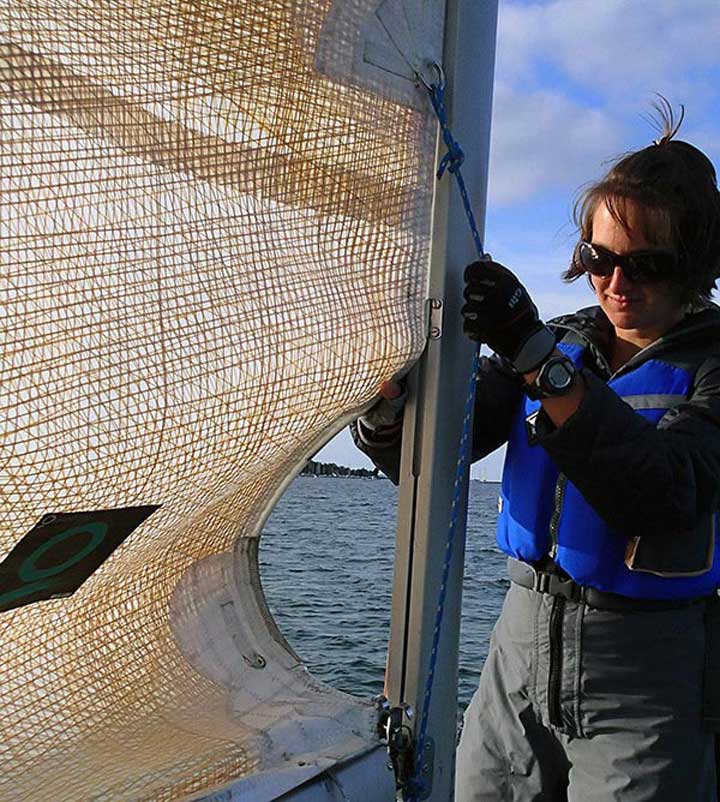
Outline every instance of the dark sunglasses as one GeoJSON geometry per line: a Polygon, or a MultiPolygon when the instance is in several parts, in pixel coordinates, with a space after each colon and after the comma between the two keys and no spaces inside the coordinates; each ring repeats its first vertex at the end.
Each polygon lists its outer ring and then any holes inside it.
{"type": "Polygon", "coordinates": [[[678,258],[673,252],[661,250],[641,250],[622,255],[581,239],[576,248],[574,258],[581,268],[592,275],[600,277],[610,277],[616,266],[620,267],[628,280],[632,282],[645,283],[657,282],[675,277],[678,271],[678,258]]]}

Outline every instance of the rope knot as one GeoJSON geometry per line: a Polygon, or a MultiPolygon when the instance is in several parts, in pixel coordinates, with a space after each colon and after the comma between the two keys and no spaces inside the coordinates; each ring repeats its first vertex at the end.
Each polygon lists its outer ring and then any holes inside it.
{"type": "Polygon", "coordinates": [[[441,160],[437,170],[437,178],[440,179],[447,169],[451,174],[456,174],[460,169],[465,159],[465,155],[462,149],[456,141],[452,140],[448,145],[448,150],[441,160]]]}

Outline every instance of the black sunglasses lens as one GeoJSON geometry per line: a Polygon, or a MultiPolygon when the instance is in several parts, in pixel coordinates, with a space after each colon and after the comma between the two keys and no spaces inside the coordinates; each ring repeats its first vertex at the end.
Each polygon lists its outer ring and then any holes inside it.
{"type": "Polygon", "coordinates": [[[664,251],[650,252],[638,252],[626,255],[619,255],[606,250],[585,241],[581,241],[578,246],[578,259],[582,268],[592,275],[603,277],[609,277],[613,273],[616,266],[620,266],[627,279],[634,282],[651,282],[665,280],[673,277],[677,270],[677,259],[673,253],[664,251]]]}
{"type": "Polygon", "coordinates": [[[629,256],[623,268],[628,278],[633,281],[659,281],[669,278],[676,272],[676,260],[673,254],[661,252],[656,253],[640,253],[629,256]]]}
{"type": "Polygon", "coordinates": [[[606,277],[612,274],[615,264],[615,260],[612,255],[596,248],[588,242],[582,241],[578,247],[578,256],[581,266],[589,273],[593,275],[606,277]]]}

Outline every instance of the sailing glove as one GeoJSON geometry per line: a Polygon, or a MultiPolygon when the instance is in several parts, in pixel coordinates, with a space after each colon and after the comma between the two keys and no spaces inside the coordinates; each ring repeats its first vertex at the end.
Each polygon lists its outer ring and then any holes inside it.
{"type": "Polygon", "coordinates": [[[395,443],[399,437],[402,427],[402,417],[408,394],[405,386],[396,382],[388,382],[389,388],[393,394],[392,398],[383,397],[380,401],[357,420],[357,435],[364,444],[376,447],[386,447],[395,443]]]}
{"type": "Polygon", "coordinates": [[[537,309],[525,288],[511,271],[488,258],[474,262],[466,267],[464,297],[466,302],[461,310],[464,319],[463,330],[470,339],[487,344],[493,351],[510,361],[518,373],[528,373],[540,366],[555,349],[555,336],[539,318],[537,309]]]}
{"type": "Polygon", "coordinates": [[[373,407],[359,419],[367,429],[373,430],[394,425],[397,421],[401,419],[403,410],[407,399],[407,390],[403,388],[400,394],[391,399],[383,398],[373,407]]]}

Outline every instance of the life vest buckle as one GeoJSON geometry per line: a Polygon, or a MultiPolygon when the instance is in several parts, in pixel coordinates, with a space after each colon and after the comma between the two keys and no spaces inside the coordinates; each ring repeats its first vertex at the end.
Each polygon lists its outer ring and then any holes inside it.
{"type": "Polygon", "coordinates": [[[553,572],[545,571],[533,568],[533,578],[532,589],[537,592],[557,597],[562,597],[574,602],[585,602],[586,588],[579,585],[569,577],[553,572]]]}
{"type": "Polygon", "coordinates": [[[550,581],[552,575],[543,571],[535,570],[534,577],[533,590],[542,593],[548,593],[550,581]]]}
{"type": "Polygon", "coordinates": [[[574,580],[554,574],[547,575],[549,580],[546,592],[553,596],[557,596],[565,598],[573,602],[580,603],[585,601],[586,588],[577,584],[574,580]]]}

